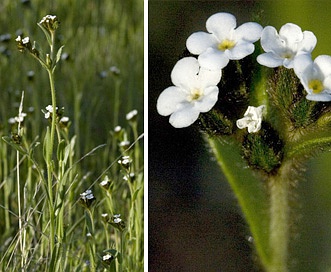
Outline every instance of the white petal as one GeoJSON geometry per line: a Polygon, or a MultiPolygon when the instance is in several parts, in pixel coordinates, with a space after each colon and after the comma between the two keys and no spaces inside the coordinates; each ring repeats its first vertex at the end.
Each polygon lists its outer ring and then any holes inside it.
{"type": "Polygon", "coordinates": [[[321,73],[326,77],[331,74],[331,56],[325,55],[320,55],[314,60],[314,64],[319,68],[321,73]]]}
{"type": "Polygon", "coordinates": [[[251,122],[248,126],[248,132],[250,133],[254,133],[258,132],[261,128],[261,121],[257,122],[251,122]]]}
{"type": "Polygon", "coordinates": [[[291,23],[286,23],[288,24],[283,25],[280,30],[279,32],[279,36],[283,39],[290,48],[295,47],[296,47],[296,43],[301,42],[303,39],[303,35],[302,31],[300,27],[296,25],[291,23]]]}
{"type": "Polygon", "coordinates": [[[199,111],[195,108],[194,109],[193,104],[190,105],[180,110],[175,112],[171,115],[169,120],[170,124],[176,128],[181,128],[190,126],[192,124],[198,119],[199,115],[199,111]]]}
{"type": "Polygon", "coordinates": [[[210,86],[216,86],[220,81],[222,72],[220,71],[222,70],[211,70],[203,68],[201,68],[198,76],[197,83],[198,81],[198,86],[195,86],[199,89],[204,89],[210,86]]]}
{"type": "Polygon", "coordinates": [[[198,55],[205,51],[208,48],[217,45],[217,40],[213,34],[209,34],[204,32],[197,32],[190,35],[186,42],[186,46],[189,51],[193,54],[198,55]]]}
{"type": "Polygon", "coordinates": [[[324,102],[328,102],[331,101],[331,94],[329,93],[321,93],[319,94],[308,94],[306,97],[308,100],[324,102]]]}
{"type": "Polygon", "coordinates": [[[267,52],[269,53],[264,53],[260,55],[257,57],[257,61],[258,63],[267,67],[274,68],[283,65],[283,59],[282,59],[273,53],[271,52],[267,52]]]}
{"type": "Polygon", "coordinates": [[[192,57],[187,57],[178,61],[175,65],[171,73],[171,77],[173,84],[187,90],[191,89],[192,85],[194,87],[195,83],[197,80],[197,75],[200,69],[199,64],[196,58],[192,57]]]}
{"type": "Polygon", "coordinates": [[[328,76],[324,79],[323,84],[324,88],[328,90],[331,90],[331,75],[328,76]]]}
{"type": "Polygon", "coordinates": [[[310,54],[301,54],[303,55],[298,55],[298,56],[294,58],[294,70],[297,76],[300,78],[304,77],[306,72],[307,71],[311,72],[313,66],[313,62],[310,54]]]}
{"type": "Polygon", "coordinates": [[[171,114],[178,109],[178,104],[187,102],[187,95],[178,87],[171,86],[166,89],[162,92],[158,98],[157,103],[157,110],[160,115],[167,116],[171,114]]]}
{"type": "Polygon", "coordinates": [[[229,59],[234,60],[238,60],[242,59],[247,56],[253,53],[255,48],[254,44],[245,42],[235,46],[235,47],[230,50],[226,50],[225,52],[229,59]]]}
{"type": "Polygon", "coordinates": [[[303,39],[301,43],[299,48],[297,49],[300,51],[304,51],[310,53],[311,53],[314,48],[315,48],[317,41],[317,39],[315,35],[310,31],[304,31],[303,34],[303,39]]]}
{"type": "Polygon", "coordinates": [[[224,39],[229,38],[229,36],[236,26],[236,19],[232,14],[226,13],[217,13],[208,18],[206,24],[207,31],[214,34],[220,41],[224,39]]]}
{"type": "Polygon", "coordinates": [[[270,26],[268,26],[263,29],[261,37],[261,45],[265,52],[273,52],[277,54],[281,54],[283,52],[285,44],[281,40],[278,34],[277,35],[277,31],[274,27],[270,26]]]}
{"type": "Polygon", "coordinates": [[[220,70],[225,67],[228,63],[229,59],[224,52],[210,48],[205,52],[203,53],[198,57],[199,64],[200,62],[201,67],[212,70],[220,70]]]}
{"type": "Polygon", "coordinates": [[[202,99],[195,102],[195,106],[198,111],[201,112],[207,112],[212,109],[212,108],[216,103],[218,99],[218,94],[219,92],[218,87],[214,86],[212,87],[208,87],[205,91],[205,95],[202,99]]]}
{"type": "Polygon", "coordinates": [[[240,129],[242,129],[248,126],[248,123],[250,119],[249,117],[244,117],[242,118],[237,120],[236,123],[237,127],[240,129]]]}
{"type": "Polygon", "coordinates": [[[243,40],[251,42],[255,42],[259,39],[260,39],[262,32],[263,29],[262,26],[257,23],[253,22],[249,22],[243,24],[236,29],[235,32],[236,41],[241,40],[243,40]]]}

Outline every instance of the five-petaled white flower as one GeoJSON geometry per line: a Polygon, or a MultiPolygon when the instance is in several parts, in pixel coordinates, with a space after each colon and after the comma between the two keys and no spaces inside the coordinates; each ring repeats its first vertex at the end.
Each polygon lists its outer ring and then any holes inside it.
{"type": "Polygon", "coordinates": [[[257,41],[260,37],[263,29],[258,23],[252,22],[244,23],[236,29],[236,19],[232,14],[226,13],[217,13],[208,18],[206,24],[206,28],[209,33],[203,32],[197,32],[192,34],[187,40],[186,44],[187,48],[192,54],[199,55],[198,59],[201,66],[213,70],[219,70],[223,68],[228,64],[229,60],[239,60],[253,53],[255,48],[253,43],[257,41]]]}
{"type": "Polygon", "coordinates": [[[306,97],[308,100],[319,101],[325,101],[323,102],[331,101],[331,56],[323,55],[318,56],[313,62],[310,55],[303,55],[295,59],[294,64],[294,70],[308,94],[306,97]]]}
{"type": "Polygon", "coordinates": [[[245,113],[243,118],[237,120],[236,124],[239,129],[243,129],[243,128],[247,127],[249,133],[255,133],[259,131],[261,129],[262,117],[265,107],[265,105],[262,105],[258,107],[249,106],[245,113]]]}
{"type": "Polygon", "coordinates": [[[317,42],[315,35],[310,31],[306,31],[302,32],[301,28],[296,25],[291,23],[287,23],[280,28],[279,35],[276,30],[273,26],[268,26],[263,29],[261,37],[261,45],[265,52],[257,57],[257,61],[262,65],[272,68],[277,67],[282,65],[287,68],[293,68],[293,62],[296,56],[303,54],[310,54],[315,47],[317,42]]]}
{"type": "Polygon", "coordinates": [[[216,85],[218,84],[221,78],[221,71],[213,71],[201,68],[197,59],[192,57],[187,57],[178,61],[172,70],[171,77],[174,86],[169,87],[161,93],[157,101],[157,107],[158,113],[164,116],[171,115],[169,122],[176,128],[188,127],[198,119],[200,112],[208,112],[215,104],[217,102],[219,89],[216,85]]]}

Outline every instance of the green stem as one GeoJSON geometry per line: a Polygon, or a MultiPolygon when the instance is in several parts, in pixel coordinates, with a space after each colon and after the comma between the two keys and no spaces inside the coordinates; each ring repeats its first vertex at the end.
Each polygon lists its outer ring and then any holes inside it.
{"type": "Polygon", "coordinates": [[[279,174],[270,178],[269,182],[270,196],[270,246],[271,250],[272,258],[271,266],[269,267],[268,272],[284,272],[288,271],[287,266],[288,254],[289,232],[289,206],[288,202],[289,186],[289,176],[288,176],[290,168],[288,164],[285,163],[280,170],[279,174]]]}
{"type": "Polygon", "coordinates": [[[52,159],[54,144],[54,138],[56,126],[56,97],[54,75],[50,67],[47,70],[49,78],[50,85],[51,91],[52,107],[53,109],[50,136],[50,140],[47,144],[47,155],[46,162],[47,166],[48,188],[49,202],[50,224],[50,249],[52,254],[54,248],[55,242],[55,217],[54,213],[53,194],[53,163],[52,159]]]}

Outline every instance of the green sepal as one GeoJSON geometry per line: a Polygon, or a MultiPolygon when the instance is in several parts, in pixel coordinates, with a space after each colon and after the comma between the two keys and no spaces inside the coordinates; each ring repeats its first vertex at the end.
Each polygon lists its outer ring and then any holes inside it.
{"type": "Polygon", "coordinates": [[[237,198],[245,218],[249,226],[252,235],[254,239],[254,243],[258,254],[263,264],[267,267],[271,260],[271,256],[269,244],[269,225],[270,219],[268,215],[269,209],[267,188],[264,185],[261,177],[248,166],[241,156],[240,146],[229,137],[223,137],[221,138],[211,138],[207,139],[215,155],[219,165],[226,177],[231,187],[237,198]]]}

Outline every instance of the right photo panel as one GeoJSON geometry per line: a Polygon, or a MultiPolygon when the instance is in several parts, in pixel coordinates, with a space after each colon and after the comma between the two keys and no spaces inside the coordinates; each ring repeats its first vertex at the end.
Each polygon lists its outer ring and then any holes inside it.
{"type": "Polygon", "coordinates": [[[153,272],[174,271],[223,271],[227,272],[250,271],[282,272],[293,271],[331,271],[331,194],[329,166],[331,161],[331,49],[331,20],[328,11],[331,5],[325,1],[163,1],[152,0],[148,2],[148,126],[149,133],[148,170],[148,269],[153,272]]]}

